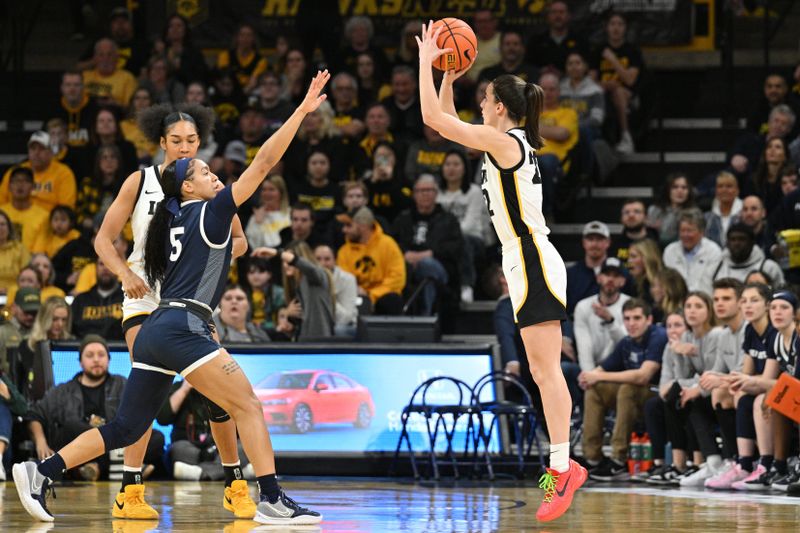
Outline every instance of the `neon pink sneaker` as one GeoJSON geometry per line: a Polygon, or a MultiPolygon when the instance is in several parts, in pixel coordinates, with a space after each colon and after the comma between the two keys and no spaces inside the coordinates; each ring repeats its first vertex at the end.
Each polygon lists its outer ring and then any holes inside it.
{"type": "Polygon", "coordinates": [[[738,463],[731,468],[725,470],[713,477],[705,481],[704,486],[707,488],[719,490],[726,490],[730,489],[733,483],[741,481],[747,478],[751,473],[743,470],[738,463]]]}
{"type": "Polygon", "coordinates": [[[731,488],[738,490],[748,490],[746,483],[757,479],[767,471],[765,467],[759,464],[757,468],[744,479],[732,483],[731,488]]]}

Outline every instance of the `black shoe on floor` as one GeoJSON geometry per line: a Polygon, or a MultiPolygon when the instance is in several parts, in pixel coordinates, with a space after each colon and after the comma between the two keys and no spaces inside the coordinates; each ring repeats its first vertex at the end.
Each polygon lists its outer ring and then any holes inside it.
{"type": "Polygon", "coordinates": [[[609,458],[605,458],[603,462],[594,470],[589,475],[590,479],[597,481],[609,482],[611,481],[630,480],[630,475],[627,466],[609,458]]]}

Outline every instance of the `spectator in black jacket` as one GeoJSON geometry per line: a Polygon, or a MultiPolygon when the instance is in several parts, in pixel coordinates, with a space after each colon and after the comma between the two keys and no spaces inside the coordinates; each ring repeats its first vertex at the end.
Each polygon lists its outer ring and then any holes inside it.
{"type": "Polygon", "coordinates": [[[421,295],[421,315],[431,315],[440,290],[444,287],[455,287],[457,292],[460,286],[459,273],[459,263],[463,248],[463,240],[458,219],[436,203],[438,191],[436,180],[431,174],[424,174],[416,180],[413,192],[414,206],[400,214],[394,222],[392,234],[403,251],[412,280],[416,283],[429,279],[421,295]]]}
{"type": "Polygon", "coordinates": [[[99,257],[96,264],[96,273],[97,283],[88,291],[77,295],[72,303],[73,325],[73,333],[80,338],[90,334],[96,334],[110,340],[123,341],[124,337],[121,325],[122,313],[123,291],[117,278],[99,257]]]}
{"type": "Polygon", "coordinates": [[[389,129],[394,136],[396,142],[401,144],[403,155],[410,144],[415,140],[423,137],[423,124],[420,104],[418,96],[417,76],[414,70],[408,66],[400,65],[392,69],[391,84],[392,95],[381,101],[388,111],[391,118],[391,123],[389,129]]]}
{"type": "Polygon", "coordinates": [[[542,34],[535,36],[529,41],[527,49],[527,62],[542,68],[550,67],[564,73],[567,56],[573,51],[577,51],[584,55],[588,53],[588,46],[585,39],[570,28],[570,14],[567,2],[559,0],[551,2],[547,9],[546,18],[547,30],[542,34]]]}
{"type": "MultiPolygon", "coordinates": [[[[104,424],[116,415],[127,378],[108,373],[110,357],[105,339],[96,335],[88,335],[82,340],[79,351],[79,359],[82,371],[75,375],[73,379],[50,390],[28,411],[29,427],[39,460],[54,454],[53,449],[61,448],[85,431],[104,424]]],[[[78,475],[85,480],[95,481],[108,471],[108,452],[95,461],[78,467],[78,475]]],[[[163,453],[164,437],[159,431],[153,430],[145,457],[145,464],[159,464],[163,453]]]]}

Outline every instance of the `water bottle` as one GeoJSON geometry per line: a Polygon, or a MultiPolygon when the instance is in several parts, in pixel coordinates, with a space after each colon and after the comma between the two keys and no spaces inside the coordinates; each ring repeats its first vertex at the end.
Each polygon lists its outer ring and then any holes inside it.
{"type": "Polygon", "coordinates": [[[644,433],[640,440],[641,452],[641,462],[640,471],[648,471],[652,467],[653,463],[653,455],[652,444],[649,435],[646,433],[644,433]]]}
{"type": "Polygon", "coordinates": [[[637,474],[640,470],[641,454],[642,450],[639,437],[636,432],[632,432],[629,445],[629,450],[628,469],[631,476],[637,474]]]}

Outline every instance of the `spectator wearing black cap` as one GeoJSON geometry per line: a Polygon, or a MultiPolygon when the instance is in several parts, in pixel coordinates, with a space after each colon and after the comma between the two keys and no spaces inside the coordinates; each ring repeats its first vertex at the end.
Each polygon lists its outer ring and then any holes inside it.
{"type": "Polygon", "coordinates": [[[578,302],[574,312],[574,331],[578,360],[583,372],[592,370],[613,350],[615,346],[626,334],[623,324],[622,307],[631,298],[621,292],[626,282],[623,265],[620,260],[612,257],[604,261],[596,277],[599,290],[597,295],[590,296],[578,302]]]}
{"type": "MultiPolygon", "coordinates": [[[[28,141],[28,160],[24,161],[20,166],[33,169],[35,188],[33,194],[33,203],[49,211],[57,205],[66,205],[74,209],[76,201],[76,181],[75,176],[71,169],[62,163],[54,160],[55,156],[50,147],[51,142],[49,134],[43,131],[37,131],[32,134],[28,141]]],[[[4,174],[0,190],[0,205],[10,200],[9,187],[11,169],[4,174]]]]}
{"type": "MultiPolygon", "coordinates": [[[[96,335],[88,335],[80,342],[79,359],[81,370],[69,381],[49,390],[28,412],[29,427],[39,460],[53,454],[53,448],[59,449],[87,430],[101,426],[113,418],[117,413],[126,381],[125,377],[109,373],[110,353],[105,339],[96,335]]],[[[94,462],[78,466],[78,476],[85,480],[95,481],[108,471],[108,450],[105,454],[94,462]]],[[[161,461],[164,444],[163,434],[154,429],[145,456],[145,463],[156,464],[161,461]]]]}
{"type": "Polygon", "coordinates": [[[582,245],[584,252],[584,258],[567,268],[567,311],[571,316],[578,302],[599,292],[599,287],[597,281],[597,276],[603,263],[607,257],[607,252],[611,242],[609,227],[601,221],[592,221],[584,225],[582,232],[582,245]]]}
{"type": "Polygon", "coordinates": [[[726,246],[722,253],[721,258],[713,274],[712,281],[723,278],[733,278],[744,282],[748,274],[753,271],[764,272],[772,281],[774,286],[781,286],[784,282],[784,276],[780,267],[775,261],[768,259],[761,248],[756,245],[753,229],[744,223],[734,223],[728,228],[726,246]]]}
{"type": "Polygon", "coordinates": [[[116,276],[106,266],[101,259],[97,259],[96,272],[97,283],[88,291],[77,295],[72,303],[73,321],[73,332],[78,337],[83,337],[90,334],[96,334],[113,341],[124,340],[121,324],[123,294],[121,286],[116,276]]]}

